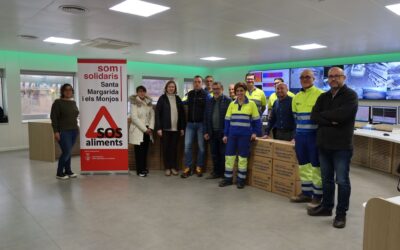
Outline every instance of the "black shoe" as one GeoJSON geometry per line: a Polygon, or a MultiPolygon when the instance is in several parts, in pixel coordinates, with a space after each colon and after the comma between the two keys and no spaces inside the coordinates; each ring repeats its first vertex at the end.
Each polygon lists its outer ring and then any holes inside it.
{"type": "Polygon", "coordinates": [[[332,209],[330,209],[323,207],[320,204],[320,206],[313,208],[306,209],[309,216],[332,216],[332,209]]]}
{"type": "Polygon", "coordinates": [[[219,187],[223,187],[228,186],[233,184],[234,183],[230,180],[224,179],[223,180],[219,182],[219,187]]]}
{"type": "Polygon", "coordinates": [[[346,225],[346,216],[344,215],[336,215],[334,220],[333,221],[333,227],[338,228],[340,229],[345,227],[346,225]]]}
{"type": "Polygon", "coordinates": [[[147,173],[144,171],[140,172],[138,175],[141,177],[147,177],[147,173]]]}
{"type": "Polygon", "coordinates": [[[237,184],[236,184],[238,189],[243,189],[245,187],[245,183],[243,182],[237,182],[237,184]]]}
{"type": "Polygon", "coordinates": [[[150,173],[149,172],[149,171],[150,170],[146,169],[142,171],[146,174],[150,173]]]}

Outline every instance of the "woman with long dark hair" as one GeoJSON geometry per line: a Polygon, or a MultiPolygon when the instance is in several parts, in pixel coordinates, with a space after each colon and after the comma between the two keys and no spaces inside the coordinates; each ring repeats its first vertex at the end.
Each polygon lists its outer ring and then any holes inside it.
{"type": "Polygon", "coordinates": [[[65,83],[67,84],[63,84],[60,90],[60,99],[55,100],[51,108],[51,119],[54,135],[55,140],[59,143],[62,153],[59,158],[57,171],[56,178],[64,180],[71,178],[75,178],[78,176],[72,172],[71,165],[71,155],[73,146],[79,133],[77,118],[79,113],[76,103],[73,99],[74,95],[74,91],[71,84],[65,83]]]}

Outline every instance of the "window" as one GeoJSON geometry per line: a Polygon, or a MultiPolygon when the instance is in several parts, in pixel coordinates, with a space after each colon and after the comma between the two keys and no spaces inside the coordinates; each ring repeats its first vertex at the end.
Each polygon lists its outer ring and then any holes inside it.
{"type": "Polygon", "coordinates": [[[193,88],[193,78],[184,78],[184,96],[186,96],[188,92],[192,90],[193,88]]]}
{"type": "Polygon", "coordinates": [[[147,95],[151,97],[153,101],[153,102],[157,102],[159,98],[163,93],[164,95],[164,89],[166,82],[170,80],[174,80],[173,78],[165,77],[157,77],[147,76],[143,76],[142,79],[142,85],[146,87],[147,91],[147,95]]]}
{"type": "Polygon", "coordinates": [[[7,113],[5,105],[5,92],[3,80],[4,74],[3,76],[3,71],[4,70],[0,69],[0,123],[7,123],[8,121],[7,113]]]}
{"type": "Polygon", "coordinates": [[[127,107],[128,113],[129,115],[130,113],[130,99],[129,97],[135,93],[134,78],[132,75],[128,75],[127,78],[127,89],[128,87],[127,96],[128,96],[127,101],[128,109],[127,107]]]}
{"type": "Polygon", "coordinates": [[[74,86],[74,79],[75,73],[61,72],[25,71],[27,70],[22,70],[20,76],[21,102],[22,116],[22,120],[25,121],[39,119],[46,119],[50,118],[50,112],[52,104],[60,95],[60,88],[64,83],[68,83],[74,86]]]}

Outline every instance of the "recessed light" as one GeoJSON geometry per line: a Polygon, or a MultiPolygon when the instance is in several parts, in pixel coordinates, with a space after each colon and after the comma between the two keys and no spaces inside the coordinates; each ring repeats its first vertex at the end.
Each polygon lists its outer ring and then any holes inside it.
{"type": "Polygon", "coordinates": [[[226,58],[217,57],[213,56],[209,56],[211,57],[206,57],[200,58],[201,60],[214,61],[226,60],[226,58]]]}
{"type": "Polygon", "coordinates": [[[328,46],[318,44],[316,43],[311,43],[313,44],[308,44],[292,46],[291,47],[295,49],[303,50],[307,50],[320,49],[325,48],[328,46]]]}
{"type": "Polygon", "coordinates": [[[156,50],[147,52],[149,54],[164,55],[169,55],[177,53],[173,51],[159,50],[156,50]]]}
{"type": "Polygon", "coordinates": [[[59,37],[49,37],[42,41],[52,43],[69,44],[68,45],[74,44],[80,42],[80,40],[74,39],[65,38],[59,37]]]}
{"type": "Polygon", "coordinates": [[[279,34],[274,33],[262,30],[258,30],[256,31],[248,32],[246,33],[238,34],[235,36],[251,39],[256,40],[265,38],[269,38],[279,36],[279,34]]]}
{"type": "Polygon", "coordinates": [[[394,4],[385,6],[386,8],[398,15],[400,15],[400,3],[396,4],[394,4]]]}
{"type": "Polygon", "coordinates": [[[153,15],[167,10],[171,8],[169,7],[168,7],[143,1],[137,0],[127,0],[125,1],[120,3],[110,8],[110,10],[126,13],[145,17],[148,17],[153,15]]]}

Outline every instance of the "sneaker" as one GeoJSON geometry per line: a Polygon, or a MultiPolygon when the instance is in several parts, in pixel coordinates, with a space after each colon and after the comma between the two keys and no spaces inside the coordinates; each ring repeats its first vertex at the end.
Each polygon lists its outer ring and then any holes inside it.
{"type": "Polygon", "coordinates": [[[177,176],[179,174],[178,170],[177,170],[173,168],[171,169],[172,175],[177,176]]]}
{"type": "Polygon", "coordinates": [[[61,175],[56,175],[56,178],[62,180],[64,180],[69,179],[68,175],[63,174],[61,175]]]}
{"type": "Polygon", "coordinates": [[[146,177],[147,175],[144,171],[142,173],[141,171],[138,175],[141,177],[146,177]]]}
{"type": "Polygon", "coordinates": [[[233,184],[232,180],[224,179],[223,180],[219,182],[219,187],[223,187],[228,186],[233,184]]]}
{"type": "Polygon", "coordinates": [[[188,178],[190,176],[190,172],[191,172],[190,168],[186,167],[181,175],[181,178],[188,178]]]}
{"type": "Polygon", "coordinates": [[[147,169],[146,169],[142,171],[146,174],[149,174],[149,170],[147,169]]]}
{"type": "Polygon", "coordinates": [[[241,181],[238,181],[240,182],[236,182],[238,183],[236,184],[238,189],[243,189],[245,187],[245,183],[241,181]]]}
{"type": "Polygon", "coordinates": [[[340,229],[345,227],[346,225],[346,216],[344,215],[336,215],[334,220],[333,223],[333,227],[338,228],[340,229]]]}
{"type": "Polygon", "coordinates": [[[198,177],[202,177],[203,176],[202,172],[202,168],[198,166],[197,166],[195,170],[195,172],[197,176],[198,177]]]}
{"type": "Polygon", "coordinates": [[[299,196],[294,196],[290,198],[290,201],[296,203],[304,203],[311,202],[312,200],[312,198],[301,193],[302,194],[297,195],[299,196]]]}
{"type": "Polygon", "coordinates": [[[321,203],[321,198],[313,198],[310,203],[309,203],[306,205],[310,208],[313,208],[318,207],[321,203]]]}
{"type": "Polygon", "coordinates": [[[307,212],[309,216],[332,216],[332,209],[326,208],[320,205],[314,208],[311,208],[307,209],[307,212]]]}
{"type": "Polygon", "coordinates": [[[166,169],[165,172],[165,176],[171,176],[171,170],[170,169],[166,169]]]}
{"type": "Polygon", "coordinates": [[[74,173],[69,173],[71,174],[65,174],[70,178],[77,178],[78,176],[78,175],[74,173]]]}

